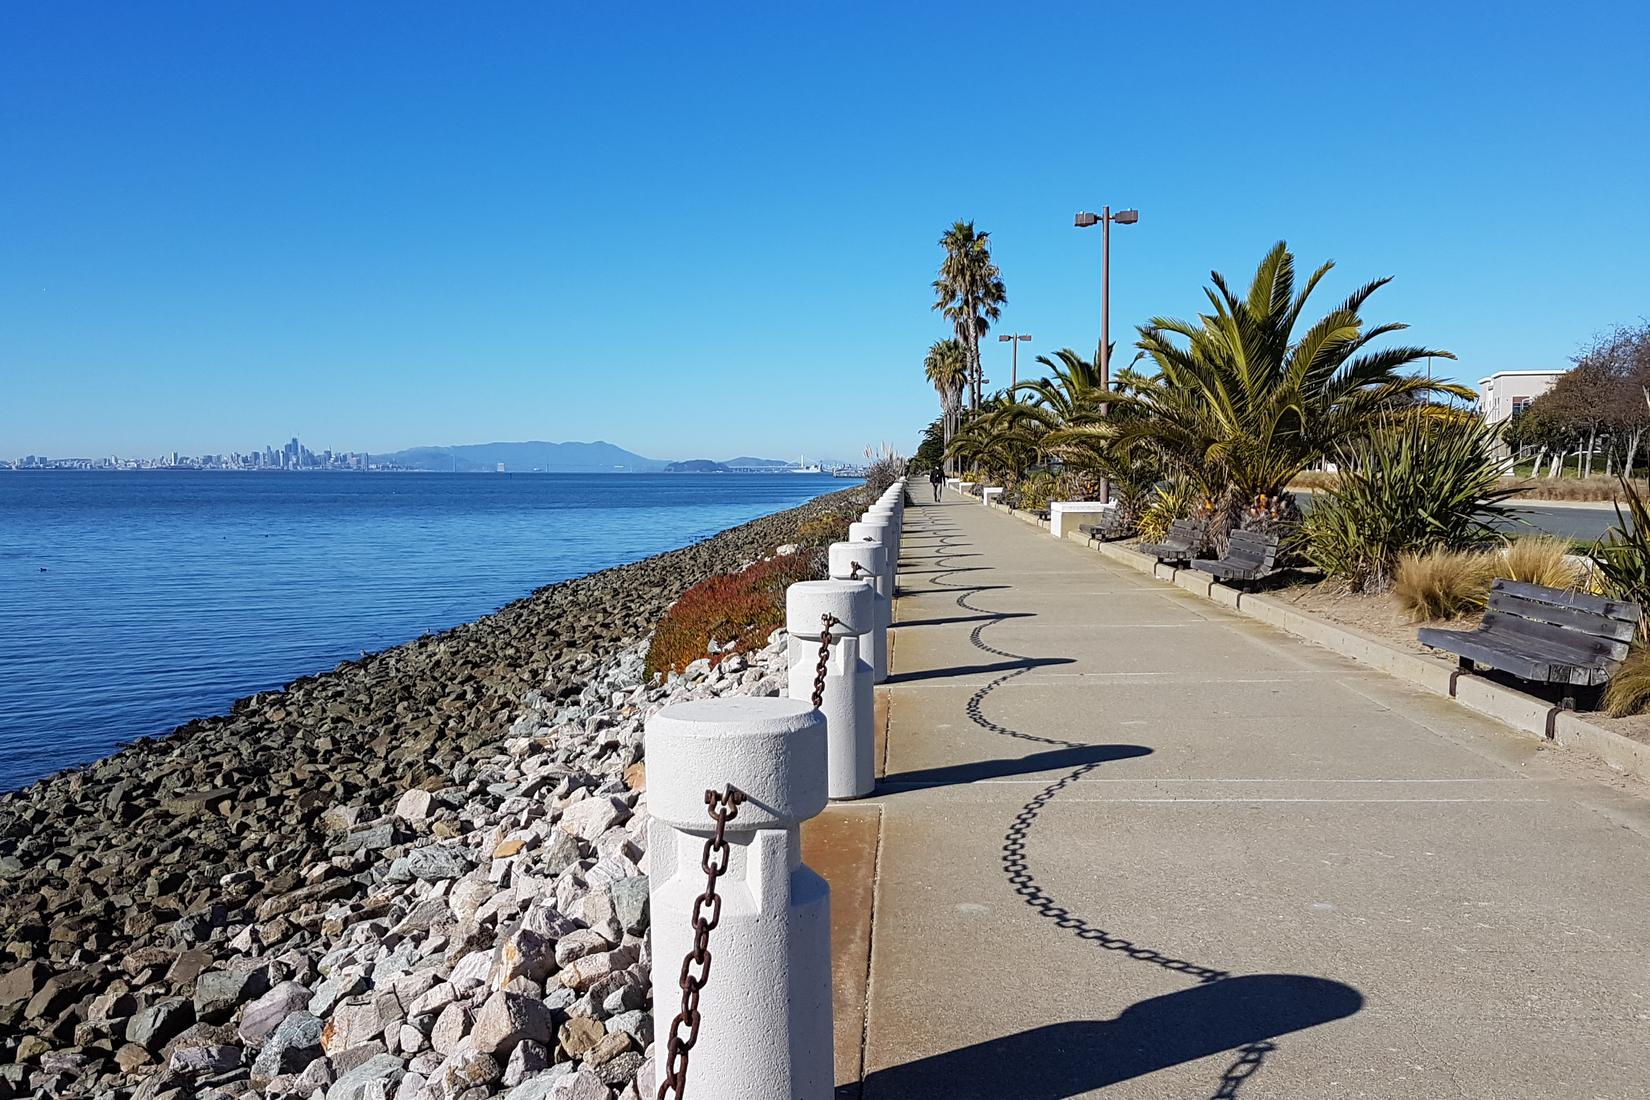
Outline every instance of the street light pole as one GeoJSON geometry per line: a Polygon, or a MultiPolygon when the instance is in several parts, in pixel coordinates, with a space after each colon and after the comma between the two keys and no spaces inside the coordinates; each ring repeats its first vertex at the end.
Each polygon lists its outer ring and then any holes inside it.
{"type": "MultiPolygon", "coordinates": [[[[1110,385],[1109,362],[1110,346],[1109,333],[1109,285],[1110,251],[1109,236],[1111,223],[1132,224],[1138,222],[1138,211],[1132,208],[1118,211],[1114,215],[1109,205],[1103,206],[1101,214],[1097,216],[1091,212],[1079,212],[1074,219],[1075,227],[1084,228],[1099,224],[1102,228],[1102,307],[1100,347],[1097,355],[1102,391],[1109,391],[1110,385]]],[[[1109,483],[1102,482],[1102,503],[1109,499],[1109,483]]],[[[1106,405],[1103,401],[1101,409],[1102,416],[1106,411],[1106,405]]]]}
{"type": "Polygon", "coordinates": [[[999,342],[1010,342],[1012,350],[1011,383],[1009,393],[1011,398],[1014,389],[1017,385],[1017,348],[1018,342],[1028,341],[1032,339],[1031,334],[1000,334],[998,338],[999,342]]]}

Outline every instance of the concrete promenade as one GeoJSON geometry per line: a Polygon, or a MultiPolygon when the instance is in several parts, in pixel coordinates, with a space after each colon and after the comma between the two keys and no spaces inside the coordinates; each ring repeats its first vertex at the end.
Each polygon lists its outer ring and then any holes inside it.
{"type": "Polygon", "coordinates": [[[861,1081],[838,1092],[870,1100],[925,1097],[1039,1100],[1083,1096],[1177,1098],[1459,1097],[1634,1098],[1650,1097],[1650,802],[1580,759],[1542,747],[1460,707],[1246,620],[954,494],[932,506],[927,485],[912,486],[896,615],[875,887],[861,1081]]]}

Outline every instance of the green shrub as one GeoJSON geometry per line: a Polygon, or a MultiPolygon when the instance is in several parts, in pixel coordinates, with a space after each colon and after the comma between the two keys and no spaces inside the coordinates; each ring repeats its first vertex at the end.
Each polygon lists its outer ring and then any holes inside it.
{"type": "Polygon", "coordinates": [[[1394,599],[1413,621],[1432,621],[1455,618],[1484,608],[1495,572],[1496,555],[1479,551],[1435,549],[1422,554],[1404,554],[1398,559],[1393,586],[1394,599]]]}
{"type": "Polygon", "coordinates": [[[1137,531],[1143,542],[1160,542],[1166,537],[1170,525],[1177,520],[1189,517],[1200,502],[1196,487],[1187,479],[1178,479],[1153,489],[1137,521],[1137,531]]]}
{"type": "Polygon", "coordinates": [[[684,671],[689,663],[704,656],[716,664],[729,653],[762,648],[773,631],[785,624],[785,591],[791,583],[820,578],[823,574],[817,553],[806,552],[759,561],[737,574],[718,574],[686,590],[655,627],[646,662],[647,674],[684,671]],[[718,643],[719,653],[709,654],[710,642],[718,643]]]}
{"type": "Polygon", "coordinates": [[[1401,555],[1420,555],[1436,549],[1483,549],[1500,540],[1491,522],[1509,513],[1500,503],[1512,492],[1499,484],[1499,466],[1492,456],[1497,430],[1472,416],[1412,414],[1400,417],[1372,435],[1345,448],[1338,486],[1315,494],[1311,510],[1301,524],[1297,545],[1304,556],[1327,574],[1346,580],[1354,589],[1380,591],[1390,586],[1401,555]]]}
{"type": "Polygon", "coordinates": [[[1026,475],[1017,485],[1017,508],[1027,511],[1034,511],[1046,508],[1051,500],[1061,499],[1061,483],[1055,475],[1045,470],[1039,470],[1026,475]]]}
{"type": "MultiPolygon", "coordinates": [[[[1616,503],[1617,525],[1595,544],[1590,553],[1595,563],[1594,579],[1602,593],[1612,598],[1636,603],[1650,611],[1650,508],[1637,488],[1624,478],[1620,478],[1621,494],[1627,505],[1627,513],[1623,513],[1621,503],[1616,503]]],[[[1640,627],[1640,640],[1650,640],[1650,630],[1642,620],[1640,627]]]]}

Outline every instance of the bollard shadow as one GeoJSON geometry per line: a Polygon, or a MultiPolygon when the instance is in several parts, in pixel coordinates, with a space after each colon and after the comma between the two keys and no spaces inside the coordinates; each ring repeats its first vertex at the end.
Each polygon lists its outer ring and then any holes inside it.
{"type": "Polygon", "coordinates": [[[1023,671],[1036,668],[1076,663],[1075,658],[1027,658],[990,664],[966,665],[892,674],[886,678],[883,685],[894,685],[938,679],[945,679],[980,674],[990,675],[1023,671]]]}
{"type": "MultiPolygon", "coordinates": [[[[976,615],[941,618],[899,620],[891,623],[889,629],[896,629],[904,627],[951,625],[975,622],[994,622],[1011,619],[1036,617],[1036,613],[1022,612],[991,612],[976,615]]],[[[945,591],[956,591],[954,588],[945,591]]]]}
{"type": "Polygon", "coordinates": [[[1323,978],[1289,974],[1263,974],[1227,978],[1138,1002],[1114,1019],[1052,1024],[873,1072],[860,1083],[838,1087],[835,1100],[902,1100],[944,1096],[950,1100],[1063,1100],[1175,1066],[1350,1016],[1362,1009],[1363,995],[1350,985],[1323,978]]]}
{"type": "Polygon", "coordinates": [[[1126,744],[1103,744],[1071,747],[1036,753],[1027,756],[962,763],[927,769],[920,769],[888,775],[878,781],[877,794],[891,794],[1052,771],[1067,771],[1076,768],[1150,755],[1154,750],[1145,746],[1126,744]]]}

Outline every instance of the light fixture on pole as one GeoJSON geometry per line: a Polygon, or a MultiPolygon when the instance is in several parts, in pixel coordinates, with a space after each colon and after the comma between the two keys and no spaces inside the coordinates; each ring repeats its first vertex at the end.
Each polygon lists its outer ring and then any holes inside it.
{"type": "Polygon", "coordinates": [[[998,341],[1011,343],[1012,351],[1011,384],[1009,392],[1011,397],[1014,389],[1017,385],[1017,350],[1018,342],[1028,341],[1032,339],[1031,334],[999,334],[998,341]]]}
{"type": "MultiPolygon", "coordinates": [[[[1076,214],[1074,221],[1075,227],[1086,228],[1098,224],[1102,226],[1103,249],[1102,272],[1102,308],[1100,345],[1097,357],[1103,391],[1110,389],[1109,360],[1110,349],[1109,330],[1109,280],[1110,228],[1112,224],[1135,224],[1138,220],[1138,211],[1134,209],[1120,210],[1114,214],[1108,204],[1099,215],[1084,211],[1076,214]]],[[[1103,480],[1101,495],[1102,502],[1109,500],[1109,484],[1103,480]]],[[[1106,405],[1102,404],[1101,413],[1105,412],[1106,405]]]]}

